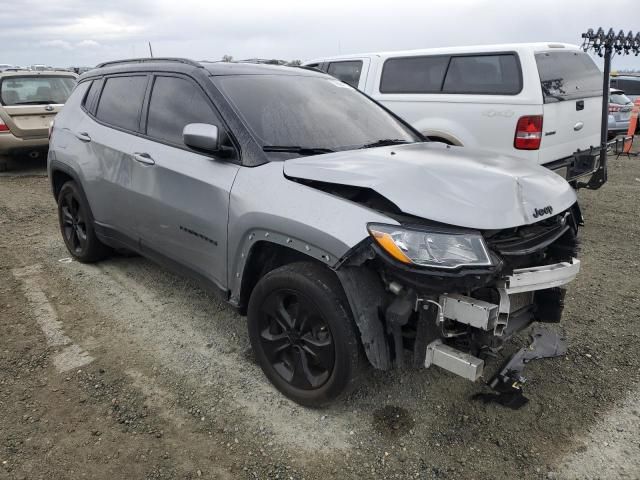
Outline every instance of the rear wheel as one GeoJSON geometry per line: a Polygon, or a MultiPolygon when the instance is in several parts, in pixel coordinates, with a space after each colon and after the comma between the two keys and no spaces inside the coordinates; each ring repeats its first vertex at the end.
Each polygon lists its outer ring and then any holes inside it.
{"type": "Polygon", "coordinates": [[[341,285],[333,273],[321,266],[306,262],[301,262],[284,266],[270,272],[260,280],[253,291],[249,302],[248,315],[249,337],[258,362],[266,375],[278,390],[297,403],[307,406],[318,407],[333,401],[355,385],[362,360],[358,337],[341,285]]]}
{"type": "Polygon", "coordinates": [[[4,172],[9,170],[9,161],[7,158],[1,157],[0,158],[0,172],[4,172]]]}
{"type": "Polygon", "coordinates": [[[96,237],[93,225],[93,219],[87,200],[74,181],[68,181],[62,187],[58,196],[58,213],[61,232],[66,246],[70,254],[80,262],[91,263],[102,259],[108,255],[109,249],[96,237]]]}

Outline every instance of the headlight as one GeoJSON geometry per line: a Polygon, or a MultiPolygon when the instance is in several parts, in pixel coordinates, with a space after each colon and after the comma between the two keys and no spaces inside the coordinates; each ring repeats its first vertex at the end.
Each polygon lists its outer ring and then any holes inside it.
{"type": "Polygon", "coordinates": [[[452,269],[464,266],[491,266],[490,257],[482,236],[477,233],[440,233],[409,229],[390,225],[370,224],[367,228],[377,244],[395,259],[403,263],[435,268],[452,269]]]}

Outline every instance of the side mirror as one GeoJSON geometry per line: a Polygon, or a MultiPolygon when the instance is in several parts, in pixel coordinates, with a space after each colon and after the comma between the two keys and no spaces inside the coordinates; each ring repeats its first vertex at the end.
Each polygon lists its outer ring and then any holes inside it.
{"type": "Polygon", "coordinates": [[[193,123],[185,126],[183,130],[183,140],[185,145],[196,150],[211,153],[218,152],[220,148],[219,130],[217,126],[209,124],[197,123],[193,123]]]}

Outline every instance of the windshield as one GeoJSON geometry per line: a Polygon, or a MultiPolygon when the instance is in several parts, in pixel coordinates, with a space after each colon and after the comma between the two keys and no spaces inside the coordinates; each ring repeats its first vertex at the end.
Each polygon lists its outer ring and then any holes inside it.
{"type": "Polygon", "coordinates": [[[622,105],[626,105],[632,103],[632,101],[625,94],[618,92],[613,93],[613,91],[610,95],[610,97],[609,102],[615,104],[622,105]]]}
{"type": "Polygon", "coordinates": [[[370,146],[382,140],[394,143],[419,141],[418,137],[379,106],[351,87],[337,80],[321,77],[285,75],[237,75],[217,77],[216,83],[233,105],[265,149],[275,146],[293,146],[328,151],[343,150],[370,146]]]}
{"type": "Polygon", "coordinates": [[[4,106],[36,104],[64,104],[72,91],[75,84],[75,78],[68,76],[11,76],[3,79],[0,88],[0,98],[4,106]]]}

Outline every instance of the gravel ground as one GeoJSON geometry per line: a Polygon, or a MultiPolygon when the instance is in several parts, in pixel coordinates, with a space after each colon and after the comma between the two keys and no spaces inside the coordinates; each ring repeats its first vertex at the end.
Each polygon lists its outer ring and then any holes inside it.
{"type": "Polygon", "coordinates": [[[0,176],[0,479],[117,478],[297,478],[548,479],[640,479],[640,285],[638,251],[640,243],[640,159],[610,158],[610,182],[600,190],[579,192],[587,224],[582,233],[582,272],[570,288],[561,329],[571,342],[567,357],[534,362],[527,368],[529,404],[516,411],[470,399],[484,388],[437,369],[384,373],[371,371],[360,389],[333,406],[318,411],[300,407],[282,397],[266,381],[250,353],[245,319],[198,287],[139,257],[114,257],[93,266],[70,261],[59,234],[54,206],[42,165],[30,163],[18,171],[0,176]]]}

